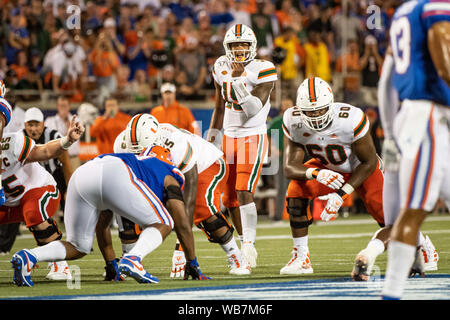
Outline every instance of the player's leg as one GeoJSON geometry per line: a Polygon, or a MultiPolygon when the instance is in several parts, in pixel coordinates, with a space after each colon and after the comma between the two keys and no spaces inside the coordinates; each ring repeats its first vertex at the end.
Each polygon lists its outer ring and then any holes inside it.
{"type": "MultiPolygon", "coordinates": [[[[415,116],[415,126],[409,130],[404,127],[399,130],[398,141],[402,156],[400,166],[400,199],[402,207],[401,213],[395,222],[391,234],[391,239],[388,249],[388,261],[385,280],[382,295],[386,298],[401,298],[407,278],[416,256],[418,235],[420,227],[425,219],[427,213],[433,210],[443,184],[444,174],[448,168],[449,156],[449,147],[447,122],[450,118],[448,112],[441,107],[431,105],[429,114],[419,113],[425,121],[425,130],[413,152],[409,152],[410,141],[414,142],[414,132],[420,125],[419,118],[415,116]],[[402,136],[409,135],[409,140],[403,140],[402,136]]],[[[410,105],[403,103],[400,113],[397,117],[408,117],[426,108],[423,102],[412,102],[410,105]]],[[[409,121],[401,121],[402,125],[407,124],[409,121]]]]}
{"type": "Polygon", "coordinates": [[[364,204],[369,213],[375,220],[381,228],[376,231],[366,247],[357,254],[355,260],[353,269],[351,273],[353,280],[358,281],[368,281],[374,264],[377,257],[385,251],[389,239],[392,226],[391,225],[385,226],[385,221],[383,209],[383,195],[384,175],[379,166],[364,182],[356,191],[363,201],[364,204]]]}
{"type": "Polygon", "coordinates": [[[237,163],[236,190],[242,222],[243,245],[242,250],[246,258],[250,263],[251,267],[256,267],[257,252],[254,245],[256,237],[257,215],[257,209],[254,200],[254,194],[261,172],[263,161],[267,153],[268,143],[267,135],[261,134],[238,139],[237,146],[237,163]]]}
{"type": "Polygon", "coordinates": [[[102,195],[103,207],[111,210],[115,213],[130,220],[139,225],[143,226],[143,230],[131,251],[124,255],[119,262],[119,267],[120,271],[132,277],[140,283],[157,283],[159,280],[146,271],[141,262],[147,255],[160,246],[163,241],[171,231],[174,225],[173,220],[167,210],[158,198],[146,184],[137,178],[134,174],[125,164],[122,160],[112,157],[105,157],[103,166],[102,195]],[[117,188],[120,184],[121,188],[117,188]]]}
{"type": "Polygon", "coordinates": [[[293,239],[293,245],[292,256],[288,263],[280,270],[280,274],[298,274],[313,273],[313,269],[311,265],[308,244],[308,229],[313,221],[313,218],[309,206],[309,201],[303,191],[308,189],[307,182],[293,180],[289,183],[286,200],[286,206],[289,216],[291,231],[293,239]]]}
{"type": "Polygon", "coordinates": [[[23,249],[14,254],[11,261],[14,269],[14,282],[19,286],[34,286],[30,276],[31,270],[38,261],[45,261],[49,262],[67,260],[79,259],[90,252],[94,235],[95,226],[98,214],[96,206],[101,197],[101,193],[99,189],[101,168],[94,161],[86,164],[77,169],[71,177],[68,188],[64,220],[65,220],[66,234],[67,241],[55,240],[45,245],[30,249],[23,249]]]}
{"type": "Polygon", "coordinates": [[[225,216],[220,210],[220,197],[227,181],[228,176],[227,168],[225,160],[221,158],[215,163],[199,175],[197,191],[196,208],[194,215],[194,224],[204,232],[210,242],[219,244],[226,254],[231,269],[229,274],[238,275],[243,275],[250,274],[250,268],[244,261],[240,250],[233,235],[234,230],[230,223],[225,216]]]}

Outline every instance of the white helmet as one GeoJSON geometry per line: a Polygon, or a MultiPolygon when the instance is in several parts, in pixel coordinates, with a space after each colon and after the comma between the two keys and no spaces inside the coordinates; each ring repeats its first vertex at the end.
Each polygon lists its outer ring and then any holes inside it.
{"type": "Polygon", "coordinates": [[[304,80],[297,90],[296,106],[300,109],[303,123],[312,130],[321,130],[327,127],[332,120],[332,110],[331,105],[334,101],[334,96],[330,85],[325,81],[318,77],[311,77],[304,80]],[[305,112],[316,111],[327,108],[326,112],[319,116],[313,117],[306,115],[305,112]]]}
{"type": "Polygon", "coordinates": [[[226,55],[230,62],[250,62],[256,57],[257,53],[257,42],[255,34],[251,28],[243,24],[237,24],[233,26],[226,32],[223,43],[226,55]],[[230,44],[235,43],[239,43],[244,42],[249,43],[250,46],[248,52],[245,52],[245,57],[241,61],[236,60],[235,50],[231,50],[230,44]]]}
{"type": "Polygon", "coordinates": [[[3,81],[1,79],[0,82],[0,97],[5,97],[6,93],[6,87],[3,81]]]}
{"type": "Polygon", "coordinates": [[[139,154],[145,148],[161,144],[160,143],[159,124],[156,118],[149,114],[138,114],[133,117],[127,125],[125,132],[125,140],[128,151],[134,153],[139,154]]]}

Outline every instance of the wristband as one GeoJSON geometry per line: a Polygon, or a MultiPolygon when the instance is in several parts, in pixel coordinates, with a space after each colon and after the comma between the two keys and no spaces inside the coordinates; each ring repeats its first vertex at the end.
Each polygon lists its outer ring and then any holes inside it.
{"type": "Polygon", "coordinates": [[[61,146],[64,150],[68,150],[73,143],[74,142],[70,142],[68,137],[66,136],[62,138],[60,138],[60,144],[61,146]]]}
{"type": "Polygon", "coordinates": [[[308,168],[305,173],[307,179],[309,180],[317,178],[319,171],[317,168],[308,168]]]}
{"type": "Polygon", "coordinates": [[[350,184],[346,183],[343,187],[335,192],[344,200],[352,193],[353,193],[354,189],[350,184]]]}

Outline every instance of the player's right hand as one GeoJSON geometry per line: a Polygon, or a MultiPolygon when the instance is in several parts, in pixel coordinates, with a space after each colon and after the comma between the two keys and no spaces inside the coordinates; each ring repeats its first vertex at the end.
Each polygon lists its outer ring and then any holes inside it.
{"type": "Polygon", "coordinates": [[[184,276],[184,280],[188,280],[190,275],[191,276],[193,280],[210,280],[211,278],[204,275],[201,271],[198,264],[197,259],[195,256],[194,260],[188,261],[187,260],[185,274],[184,276]]]}
{"type": "Polygon", "coordinates": [[[1,187],[0,190],[0,206],[1,206],[6,202],[6,198],[3,187],[1,187]]]}
{"type": "Polygon", "coordinates": [[[344,177],[339,173],[326,169],[320,169],[318,173],[316,179],[319,182],[323,184],[332,189],[340,189],[345,181],[344,182],[344,177]]]}
{"type": "Polygon", "coordinates": [[[184,251],[176,250],[175,249],[173,254],[172,261],[172,267],[170,275],[170,278],[184,278],[186,265],[186,261],[184,251]]]}
{"type": "Polygon", "coordinates": [[[390,138],[386,138],[383,143],[382,152],[383,160],[385,168],[388,171],[398,171],[399,167],[400,157],[400,152],[394,139],[390,138]]]}

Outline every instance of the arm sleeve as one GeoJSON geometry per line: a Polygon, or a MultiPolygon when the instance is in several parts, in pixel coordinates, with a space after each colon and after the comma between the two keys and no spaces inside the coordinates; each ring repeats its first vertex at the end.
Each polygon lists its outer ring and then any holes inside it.
{"type": "Polygon", "coordinates": [[[13,145],[14,151],[14,156],[17,157],[18,161],[22,163],[26,160],[29,155],[31,151],[35,146],[35,144],[34,140],[24,135],[22,131],[15,133],[13,140],[14,138],[14,142],[10,144],[13,145]]]}
{"type": "Polygon", "coordinates": [[[293,141],[293,139],[290,132],[289,114],[291,113],[290,110],[286,110],[283,115],[282,128],[284,135],[289,139],[293,141]]]}
{"type": "Polygon", "coordinates": [[[431,2],[424,4],[422,8],[421,19],[426,29],[430,29],[435,23],[445,21],[450,21],[450,3],[447,1],[434,1],[436,2],[431,2]]]}
{"type": "Polygon", "coordinates": [[[398,110],[399,106],[398,93],[394,88],[392,84],[392,78],[394,71],[394,60],[391,55],[387,55],[383,64],[382,70],[379,82],[377,95],[378,97],[379,105],[380,121],[386,137],[388,139],[392,138],[393,127],[394,117],[398,110]]]}
{"type": "Polygon", "coordinates": [[[353,117],[353,122],[352,126],[353,130],[353,142],[354,142],[366,135],[366,134],[369,130],[370,125],[369,120],[365,114],[362,110],[358,108],[354,108],[355,111],[353,117]]]}
{"type": "Polygon", "coordinates": [[[258,72],[256,83],[258,84],[266,82],[277,81],[278,77],[276,68],[272,62],[268,61],[264,61],[264,62],[258,72]]]}

